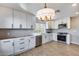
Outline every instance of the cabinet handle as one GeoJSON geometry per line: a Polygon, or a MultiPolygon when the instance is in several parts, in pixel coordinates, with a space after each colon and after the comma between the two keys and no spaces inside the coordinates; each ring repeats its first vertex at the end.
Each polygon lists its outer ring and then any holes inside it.
{"type": "Polygon", "coordinates": [[[9,42],[11,41],[2,41],[5,43],[9,42]]]}
{"type": "Polygon", "coordinates": [[[23,38],[19,40],[25,40],[23,38]]]}
{"type": "Polygon", "coordinates": [[[24,44],[24,42],[19,43],[22,44],[24,44]]]}
{"type": "Polygon", "coordinates": [[[33,38],[35,37],[30,37],[33,38]]]}
{"type": "Polygon", "coordinates": [[[12,27],[13,29],[13,25],[12,23],[12,27]]]}
{"type": "Polygon", "coordinates": [[[22,24],[20,24],[20,28],[22,28],[22,24]]]}
{"type": "Polygon", "coordinates": [[[30,40],[29,41],[30,43],[30,40]]]}
{"type": "Polygon", "coordinates": [[[14,46],[14,42],[13,41],[12,46],[14,46]]]}
{"type": "Polygon", "coordinates": [[[47,38],[46,35],[45,38],[47,38]]]}
{"type": "Polygon", "coordinates": [[[19,49],[21,50],[25,48],[23,47],[21,48],[19,49]]]}

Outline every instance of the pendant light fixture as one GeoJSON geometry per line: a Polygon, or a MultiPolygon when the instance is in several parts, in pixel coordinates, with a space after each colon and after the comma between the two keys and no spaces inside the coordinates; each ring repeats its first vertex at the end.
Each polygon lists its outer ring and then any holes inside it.
{"type": "Polygon", "coordinates": [[[36,16],[39,20],[44,21],[52,21],[54,18],[55,14],[55,10],[47,7],[46,2],[45,5],[43,9],[38,10],[36,16]]]}

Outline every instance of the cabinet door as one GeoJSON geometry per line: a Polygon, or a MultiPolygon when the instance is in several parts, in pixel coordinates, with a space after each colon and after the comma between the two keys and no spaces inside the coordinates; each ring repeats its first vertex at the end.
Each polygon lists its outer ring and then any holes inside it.
{"type": "Polygon", "coordinates": [[[26,52],[29,48],[29,41],[27,37],[25,37],[25,50],[26,52]]]}
{"type": "Polygon", "coordinates": [[[52,24],[52,29],[55,29],[55,21],[53,21],[52,24]]]}
{"type": "Polygon", "coordinates": [[[70,34],[68,34],[66,38],[67,39],[66,43],[69,44],[70,44],[70,34]]]}
{"type": "Polygon", "coordinates": [[[42,37],[42,43],[46,43],[52,41],[53,41],[53,34],[51,33],[49,34],[43,34],[42,37]]]}
{"type": "Polygon", "coordinates": [[[25,41],[26,43],[25,38],[21,37],[23,38],[15,38],[14,41],[14,46],[15,54],[22,53],[24,50],[25,52],[25,41]]]}
{"type": "Polygon", "coordinates": [[[12,9],[7,8],[3,7],[0,7],[0,28],[12,28],[12,9]]]}
{"type": "Polygon", "coordinates": [[[53,40],[56,41],[57,41],[57,33],[53,33],[53,40]]]}
{"type": "Polygon", "coordinates": [[[44,33],[42,36],[42,44],[47,43],[45,42],[46,38],[45,34],[44,33]]]}
{"type": "Polygon", "coordinates": [[[70,29],[70,18],[68,18],[67,21],[67,28],[70,29]]]}
{"type": "Polygon", "coordinates": [[[46,29],[50,28],[48,27],[48,23],[47,21],[45,25],[46,29]]]}
{"type": "Polygon", "coordinates": [[[35,16],[28,14],[26,14],[26,28],[33,28],[35,25],[35,16]]]}
{"type": "Polygon", "coordinates": [[[58,29],[58,21],[55,21],[54,24],[54,29],[58,29]]]}
{"type": "Polygon", "coordinates": [[[51,32],[49,35],[49,41],[53,41],[53,34],[51,32]]]}
{"type": "Polygon", "coordinates": [[[11,39],[4,39],[6,40],[1,40],[1,43],[2,55],[13,55],[14,53],[13,40],[11,39]]]}
{"type": "Polygon", "coordinates": [[[30,37],[29,40],[29,49],[30,49],[34,48],[36,44],[34,43],[36,43],[35,38],[36,37],[30,37]]]}
{"type": "Polygon", "coordinates": [[[45,43],[49,42],[50,40],[50,38],[48,34],[45,34],[45,43]]]}
{"type": "Polygon", "coordinates": [[[26,28],[26,15],[23,13],[19,11],[14,10],[14,28],[26,28]]]}

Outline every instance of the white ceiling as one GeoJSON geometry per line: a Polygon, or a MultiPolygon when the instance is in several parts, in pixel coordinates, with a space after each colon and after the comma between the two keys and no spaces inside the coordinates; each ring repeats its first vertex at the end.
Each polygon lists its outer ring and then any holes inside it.
{"type": "MultiPolygon", "coordinates": [[[[47,7],[57,10],[60,10],[60,12],[56,14],[55,18],[57,19],[66,17],[75,16],[76,15],[75,12],[79,11],[78,7],[79,9],[79,5],[78,3],[76,7],[72,7],[72,3],[47,3],[47,7]]],[[[29,12],[35,15],[38,10],[44,8],[44,3],[1,3],[0,6],[6,6],[12,8],[13,8],[27,12],[29,12]]]]}

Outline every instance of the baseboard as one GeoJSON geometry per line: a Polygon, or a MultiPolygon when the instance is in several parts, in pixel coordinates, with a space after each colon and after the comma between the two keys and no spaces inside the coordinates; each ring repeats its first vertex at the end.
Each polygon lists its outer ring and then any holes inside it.
{"type": "Polygon", "coordinates": [[[79,43],[75,42],[70,42],[73,44],[79,45],[79,43]]]}

